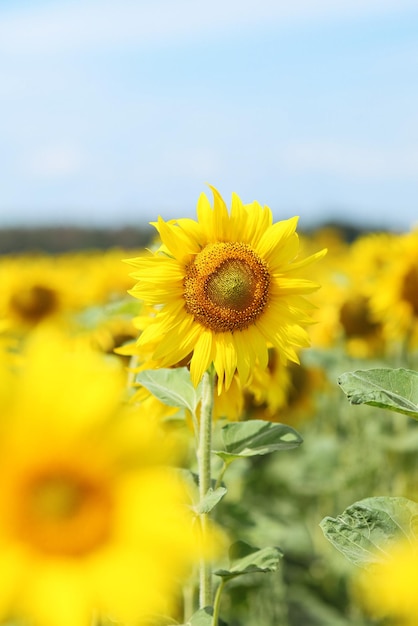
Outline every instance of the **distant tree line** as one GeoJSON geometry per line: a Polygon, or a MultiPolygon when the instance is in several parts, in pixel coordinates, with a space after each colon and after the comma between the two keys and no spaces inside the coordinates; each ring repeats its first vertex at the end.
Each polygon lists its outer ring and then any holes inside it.
{"type": "MultiPolygon", "coordinates": [[[[117,229],[101,228],[87,228],[71,226],[63,227],[48,227],[26,228],[13,227],[0,229],[0,255],[34,252],[52,254],[56,254],[73,251],[90,250],[104,250],[112,248],[135,249],[146,247],[157,233],[148,223],[140,227],[125,227],[117,229]]],[[[327,222],[304,232],[308,235],[321,228],[334,228],[340,231],[342,236],[347,242],[351,242],[364,233],[373,229],[361,228],[351,224],[327,222]]]]}
{"type": "Polygon", "coordinates": [[[142,227],[125,227],[118,229],[99,228],[65,227],[9,228],[0,229],[0,255],[32,252],[56,254],[72,251],[89,250],[103,250],[118,247],[125,249],[138,249],[148,245],[156,232],[150,225],[146,224],[142,227]]]}

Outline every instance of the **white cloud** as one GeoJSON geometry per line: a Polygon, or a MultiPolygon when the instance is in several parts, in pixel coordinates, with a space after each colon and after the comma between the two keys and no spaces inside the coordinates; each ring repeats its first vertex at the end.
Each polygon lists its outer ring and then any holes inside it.
{"type": "Polygon", "coordinates": [[[386,145],[381,149],[377,146],[350,144],[343,141],[339,142],[325,141],[309,141],[300,143],[294,142],[287,145],[279,155],[280,166],[290,171],[327,173],[347,178],[361,180],[394,179],[405,179],[418,177],[418,148],[414,147],[390,148],[386,145]]]}
{"type": "Polygon", "coordinates": [[[220,34],[229,34],[233,31],[244,28],[249,30],[258,24],[310,22],[354,18],[364,15],[377,15],[406,11],[417,8],[416,0],[319,0],[292,0],[214,0],[206,4],[190,0],[156,0],[152,3],[147,0],[86,0],[75,4],[64,2],[35,7],[4,11],[0,21],[0,51],[8,53],[49,52],[68,49],[82,49],[100,46],[128,44],[140,46],[144,44],[164,44],[168,42],[205,37],[209,40],[220,34]]]}

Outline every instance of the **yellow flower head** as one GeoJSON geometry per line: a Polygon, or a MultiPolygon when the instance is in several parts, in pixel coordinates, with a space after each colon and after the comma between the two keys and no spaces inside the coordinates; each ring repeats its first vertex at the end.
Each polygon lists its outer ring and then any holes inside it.
{"type": "Polygon", "coordinates": [[[70,308],[74,308],[74,297],[68,286],[68,274],[58,273],[56,264],[50,258],[36,255],[28,255],[20,257],[4,257],[0,262],[0,282],[2,286],[0,294],[0,328],[17,333],[27,332],[46,320],[49,324],[58,320],[60,324],[70,308]]]}
{"type": "Polygon", "coordinates": [[[246,407],[249,417],[279,422],[284,421],[288,424],[295,424],[308,418],[314,414],[315,402],[315,395],[324,388],[324,374],[320,369],[308,366],[302,363],[298,365],[291,363],[284,365],[275,351],[271,350],[268,368],[264,370],[255,369],[253,379],[246,390],[246,407]]]}
{"type": "Polygon", "coordinates": [[[407,541],[401,541],[392,548],[386,560],[374,565],[371,569],[363,570],[356,582],[355,590],[366,609],[373,615],[380,618],[389,617],[393,619],[391,623],[401,626],[415,626],[417,622],[418,608],[418,568],[417,553],[418,545],[407,541]]]}
{"type": "Polygon", "coordinates": [[[332,248],[332,254],[327,257],[327,263],[321,264],[321,272],[326,272],[328,276],[319,276],[324,288],[318,298],[323,303],[316,310],[314,316],[317,322],[312,329],[311,337],[313,345],[327,348],[340,346],[351,356],[358,358],[377,357],[381,356],[386,348],[382,325],[374,314],[371,304],[371,295],[376,289],[377,280],[387,262],[387,256],[393,241],[393,235],[382,233],[373,233],[360,236],[357,240],[345,246],[332,248]]]}
{"type": "Polygon", "coordinates": [[[376,319],[382,323],[384,332],[389,341],[402,342],[406,340],[411,347],[416,347],[418,343],[418,228],[410,232],[394,237],[391,248],[386,252],[387,258],[370,290],[371,298],[371,307],[376,319]]]}
{"type": "Polygon", "coordinates": [[[268,362],[268,347],[275,347],[283,360],[299,362],[295,348],[310,344],[304,327],[311,322],[308,312],[311,306],[304,296],[317,289],[319,284],[301,277],[301,269],[324,255],[325,250],[304,259],[298,258],[299,239],[296,233],[297,217],[272,224],[272,210],[255,203],[244,205],[234,193],[230,213],[218,192],[213,187],[214,207],[203,193],[200,197],[197,208],[197,220],[181,219],[166,222],[160,218],[155,225],[163,244],[155,254],[127,260],[137,269],[132,275],[138,282],[129,293],[155,308],[155,317],[143,330],[137,344],[140,351],[152,352],[156,366],[169,367],[180,362],[189,362],[193,382],[196,386],[212,362],[218,377],[218,391],[229,388],[236,370],[242,383],[247,384],[255,365],[265,368],[268,362]]]}
{"type": "Polygon", "coordinates": [[[119,362],[87,349],[84,345],[75,347],[54,332],[43,330],[30,339],[21,360],[10,365],[2,358],[0,364],[8,376],[0,375],[0,387],[5,380],[8,387],[0,390],[3,407],[0,426],[0,620],[17,617],[48,626],[86,626],[101,617],[139,624],[153,612],[166,612],[177,590],[178,580],[189,573],[189,567],[198,559],[197,538],[192,530],[192,519],[185,490],[167,463],[168,450],[162,449],[160,433],[152,416],[142,419],[142,415],[121,403],[124,379],[119,362]]]}

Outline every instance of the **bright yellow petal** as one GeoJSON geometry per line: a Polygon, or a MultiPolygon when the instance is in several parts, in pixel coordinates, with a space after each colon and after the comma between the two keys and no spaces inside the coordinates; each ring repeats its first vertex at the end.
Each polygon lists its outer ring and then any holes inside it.
{"type": "Polygon", "coordinates": [[[202,330],[199,335],[194,348],[193,356],[191,360],[190,369],[191,378],[194,385],[197,386],[201,380],[204,373],[208,368],[213,358],[212,352],[213,336],[211,332],[206,330],[202,330]]]}
{"type": "Polygon", "coordinates": [[[233,376],[236,370],[237,364],[237,358],[236,349],[232,333],[220,333],[216,335],[215,342],[214,366],[218,376],[218,395],[221,391],[224,384],[227,391],[231,384],[233,376]]]}
{"type": "Polygon", "coordinates": [[[243,337],[248,346],[250,351],[254,356],[254,361],[252,365],[258,364],[261,368],[267,367],[268,361],[268,346],[266,341],[263,335],[258,327],[258,321],[257,324],[247,329],[243,332],[243,337]]]}
{"type": "Polygon", "coordinates": [[[216,188],[210,185],[213,194],[214,200],[214,207],[213,211],[214,217],[214,233],[215,241],[222,241],[225,236],[229,223],[230,219],[227,207],[222,197],[216,188]]]}
{"type": "Polygon", "coordinates": [[[245,333],[238,331],[233,334],[233,337],[236,348],[237,360],[237,368],[239,377],[244,385],[248,379],[250,375],[252,362],[253,364],[255,360],[255,357],[252,358],[249,350],[248,343],[244,340],[245,333]]]}
{"type": "Polygon", "coordinates": [[[309,280],[304,279],[292,278],[285,278],[277,277],[277,292],[281,294],[284,298],[288,294],[296,294],[303,295],[317,290],[321,287],[319,284],[309,280]]]}
{"type": "Polygon", "coordinates": [[[246,227],[244,237],[244,241],[251,245],[256,250],[260,240],[270,227],[272,224],[272,213],[268,206],[261,207],[260,203],[254,202],[245,206],[246,218],[246,227]]]}
{"type": "Polygon", "coordinates": [[[183,229],[177,224],[169,224],[159,217],[158,222],[158,231],[163,243],[173,257],[181,263],[184,264],[191,255],[197,252],[196,248],[196,244],[187,231],[183,229]]]}
{"type": "Polygon", "coordinates": [[[291,266],[288,269],[292,271],[296,271],[307,266],[308,265],[317,261],[323,258],[327,253],[328,251],[325,247],[324,249],[303,259],[296,261],[292,262],[291,266]]]}
{"type": "Polygon", "coordinates": [[[292,245],[292,250],[295,246],[295,232],[299,217],[295,217],[278,222],[274,224],[267,230],[265,232],[258,243],[256,249],[258,253],[262,258],[267,259],[274,254],[272,261],[276,263],[275,259],[279,253],[281,258],[286,254],[289,254],[287,246],[292,245]],[[293,239],[292,244],[287,243],[289,239],[293,239]]]}

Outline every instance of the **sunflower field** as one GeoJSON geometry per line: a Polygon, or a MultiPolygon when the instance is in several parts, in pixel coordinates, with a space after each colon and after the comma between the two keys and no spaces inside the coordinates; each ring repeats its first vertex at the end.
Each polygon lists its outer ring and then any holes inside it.
{"type": "Polygon", "coordinates": [[[418,606],[418,229],[403,233],[373,232],[347,241],[338,229],[320,228],[308,234],[297,233],[298,218],[273,222],[271,209],[233,197],[229,208],[214,187],[210,196],[200,195],[195,218],[152,222],[155,233],[147,248],[10,254],[0,257],[0,624],[18,626],[417,626],[418,606]]]}

